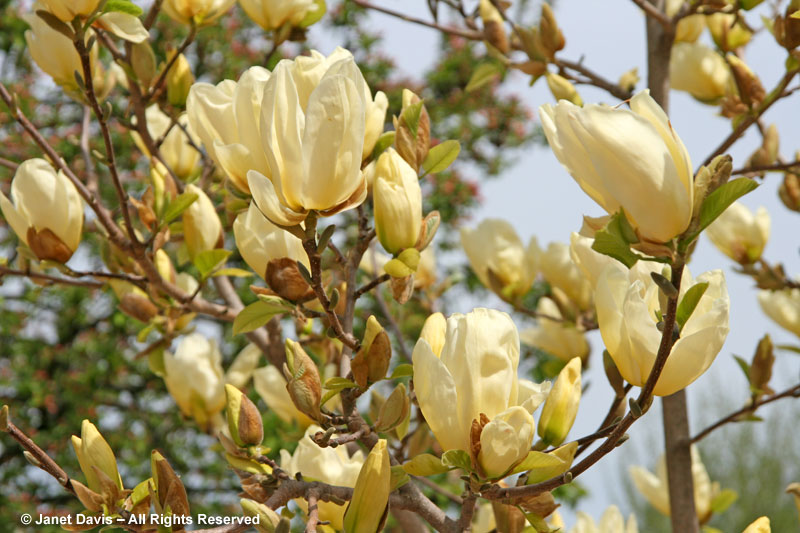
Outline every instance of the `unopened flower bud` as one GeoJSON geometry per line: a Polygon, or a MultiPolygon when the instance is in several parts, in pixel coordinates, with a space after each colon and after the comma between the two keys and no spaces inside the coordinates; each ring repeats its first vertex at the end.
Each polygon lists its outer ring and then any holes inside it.
{"type": "Polygon", "coordinates": [[[742,533],[771,533],[770,519],[766,516],[762,516],[750,524],[748,526],[742,533]]]}
{"type": "Polygon", "coordinates": [[[268,286],[280,296],[286,300],[295,301],[299,300],[307,296],[312,289],[301,273],[298,265],[298,261],[288,257],[282,257],[278,259],[273,259],[268,262],[266,272],[266,279],[268,286]]]}
{"type": "Polygon", "coordinates": [[[763,394],[772,392],[768,384],[772,376],[772,370],[775,359],[774,353],[773,344],[769,335],[765,334],[759,342],[750,367],[749,376],[750,384],[754,391],[763,394]]]}
{"type": "Polygon", "coordinates": [[[734,13],[716,13],[706,17],[706,23],[714,41],[719,48],[726,52],[734,50],[748,43],[752,37],[752,33],[737,19],[738,15],[734,13]]]}
{"type": "Polygon", "coordinates": [[[618,81],[618,85],[625,90],[629,92],[633,92],[637,84],[640,80],[640,76],[638,74],[638,68],[634,68],[628,71],[627,71],[621,75],[618,81]]]}
{"type": "Polygon", "coordinates": [[[202,189],[190,183],[186,188],[186,192],[199,196],[183,213],[183,227],[184,237],[189,255],[192,259],[201,252],[221,247],[223,238],[221,222],[212,202],[202,189]]]}
{"type": "Polygon", "coordinates": [[[574,85],[567,79],[555,73],[548,72],[545,74],[548,87],[556,100],[567,100],[578,106],[584,105],[582,99],[574,85]]]}
{"type": "Polygon", "coordinates": [[[240,503],[245,515],[257,519],[257,523],[252,526],[260,533],[275,533],[281,517],[273,510],[267,506],[249,499],[240,499],[240,503]]]}
{"type": "Polygon", "coordinates": [[[730,70],[724,59],[717,52],[700,43],[678,42],[673,45],[670,61],[670,79],[671,87],[676,90],[686,91],[699,101],[711,104],[718,102],[729,90],[731,83],[731,75],[730,70]]]}
{"type": "Polygon", "coordinates": [[[83,420],[81,428],[81,438],[73,435],[71,441],[81,469],[87,481],[88,487],[93,491],[103,495],[107,490],[99,476],[103,476],[110,479],[120,491],[123,487],[121,478],[117,469],[117,463],[113,451],[95,426],[87,420],[83,420]]]}
{"type": "Polygon", "coordinates": [[[299,343],[288,338],[285,345],[286,361],[284,368],[284,374],[287,380],[287,391],[298,410],[313,419],[319,421],[321,417],[320,409],[321,395],[321,383],[318,369],[311,358],[307,354],[299,343]]]}
{"type": "Polygon", "coordinates": [[[387,516],[391,477],[391,469],[386,439],[379,439],[366,458],[360,471],[355,485],[352,499],[344,516],[344,530],[353,533],[369,533],[382,530],[387,516]]]}
{"type": "Polygon", "coordinates": [[[430,120],[427,110],[417,95],[405,88],[402,95],[402,107],[400,116],[396,120],[395,128],[396,132],[395,144],[398,154],[417,172],[428,153],[430,138],[430,120]]]}
{"type": "Polygon", "coordinates": [[[392,392],[381,407],[377,421],[375,425],[376,430],[380,432],[387,432],[402,424],[409,414],[410,406],[410,401],[406,393],[406,386],[401,382],[392,392]]]}
{"type": "Polygon", "coordinates": [[[706,233],[710,241],[724,254],[741,264],[752,264],[760,258],[769,238],[770,230],[770,216],[765,207],[759,207],[755,214],[740,202],[734,202],[707,228],[706,233]]]}
{"type": "Polygon", "coordinates": [[[550,445],[556,446],[562,443],[565,439],[575,420],[581,396],[581,358],[573,358],[561,371],[543,407],[538,427],[539,436],[550,445]]]}
{"type": "Polygon", "coordinates": [[[773,33],[778,44],[791,51],[800,46],[800,18],[797,18],[797,11],[800,10],[796,2],[788,2],[784,16],[778,16],[774,19],[773,28],[773,33]]]}
{"type": "Polygon", "coordinates": [[[158,500],[158,505],[162,510],[170,509],[172,516],[190,516],[190,508],[185,488],[182,482],[166,459],[158,452],[154,450],[151,454],[151,470],[152,478],[158,500]]]}
{"type": "Polygon", "coordinates": [[[230,432],[235,443],[241,447],[244,447],[261,444],[264,436],[263,425],[260,413],[254,403],[238,388],[230,384],[226,384],[225,389],[227,401],[226,415],[230,432]]]}
{"type": "Polygon", "coordinates": [[[484,39],[505,55],[510,49],[504,25],[504,21],[501,14],[493,4],[491,0],[480,0],[479,7],[479,13],[483,24],[484,32],[484,39]]]}
{"type": "Polygon", "coordinates": [[[784,205],[789,209],[793,211],[800,212],[800,177],[798,174],[790,173],[786,173],[782,182],[779,188],[779,196],[784,205]]]}
{"type": "Polygon", "coordinates": [[[728,53],[726,58],[731,70],[732,76],[735,83],[740,101],[748,108],[758,106],[762,102],[766,95],[765,89],[757,75],[734,53],[728,53]]]}
{"type": "Polygon", "coordinates": [[[110,280],[109,284],[119,300],[119,310],[131,317],[144,323],[147,323],[159,313],[158,307],[152,302],[147,294],[140,288],[128,282],[119,280],[110,280]]]}
{"type": "Polygon", "coordinates": [[[541,45],[548,57],[552,59],[555,53],[565,47],[565,39],[558,25],[551,7],[547,2],[542,3],[541,17],[539,23],[539,34],[541,45]]]}
{"type": "Polygon", "coordinates": [[[351,364],[354,380],[363,388],[386,377],[391,357],[391,344],[387,333],[374,316],[369,316],[361,348],[351,364]]]}
{"type": "MultiPolygon", "coordinates": [[[[187,59],[183,54],[179,54],[167,75],[166,80],[168,102],[172,105],[181,108],[185,106],[189,91],[195,80],[187,59]]],[[[167,65],[175,53],[176,52],[172,52],[167,59],[167,65]]]]}
{"type": "Polygon", "coordinates": [[[415,246],[419,237],[422,220],[422,196],[418,176],[412,167],[393,149],[389,148],[380,155],[375,166],[373,186],[375,227],[379,240],[386,251],[393,254],[415,246]]]}
{"type": "Polygon", "coordinates": [[[747,164],[749,166],[760,166],[771,165],[777,161],[779,146],[779,135],[775,125],[771,124],[764,133],[763,137],[762,144],[749,158],[747,164]]]}

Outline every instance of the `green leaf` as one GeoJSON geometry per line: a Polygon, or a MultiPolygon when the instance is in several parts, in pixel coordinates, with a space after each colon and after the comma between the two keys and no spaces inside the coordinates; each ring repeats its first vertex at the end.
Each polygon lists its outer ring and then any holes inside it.
{"type": "Polygon", "coordinates": [[[731,489],[722,489],[712,500],[710,506],[713,513],[721,513],[728,509],[738,498],[738,493],[731,489]]]}
{"type": "Polygon", "coordinates": [[[148,365],[151,371],[155,374],[162,377],[166,375],[166,372],[164,360],[164,350],[160,349],[151,351],[148,355],[148,365]]]}
{"type": "Polygon", "coordinates": [[[244,269],[230,267],[232,268],[223,268],[216,271],[212,274],[212,277],[222,276],[245,277],[249,277],[254,276],[254,273],[244,269]]]}
{"type": "Polygon", "coordinates": [[[757,6],[765,0],[739,0],[739,5],[741,9],[746,10],[750,10],[757,6]]]}
{"type": "Polygon", "coordinates": [[[786,344],[782,344],[780,345],[776,345],[775,348],[780,350],[792,352],[798,354],[800,354],[800,347],[786,344]]]}
{"type": "Polygon", "coordinates": [[[266,302],[259,300],[249,305],[240,311],[233,323],[233,335],[250,332],[264,325],[273,317],[286,311],[284,309],[276,310],[275,306],[266,302]]]}
{"type": "Polygon", "coordinates": [[[396,131],[388,131],[380,135],[376,143],[370,156],[371,160],[375,160],[389,147],[394,143],[396,135],[396,131]]]}
{"type": "Polygon", "coordinates": [[[207,278],[212,272],[221,267],[225,263],[232,252],[224,249],[213,249],[204,251],[197,254],[194,259],[193,262],[203,279],[207,278]]]}
{"type": "Polygon", "coordinates": [[[410,475],[424,477],[443,473],[448,471],[452,468],[444,464],[439,458],[431,454],[421,454],[414,457],[402,465],[403,470],[410,475]]]}
{"type": "Polygon", "coordinates": [[[136,17],[140,16],[143,12],[142,8],[134,4],[129,0],[107,0],[103,8],[103,13],[119,12],[135,16],[136,17]]]}
{"type": "Polygon", "coordinates": [[[422,99],[408,106],[402,113],[402,119],[414,139],[416,139],[417,135],[422,108],[424,104],[422,99]]]}
{"type": "Polygon", "coordinates": [[[167,224],[171,222],[183,213],[193,202],[197,200],[198,196],[197,194],[187,192],[177,196],[168,204],[163,217],[163,223],[167,224]]]}
{"type": "Polygon", "coordinates": [[[456,140],[451,139],[443,142],[431,148],[422,164],[423,176],[427,174],[440,172],[448,168],[456,159],[460,151],[460,143],[456,140]]]}
{"type": "Polygon", "coordinates": [[[320,402],[320,406],[323,406],[329,401],[336,396],[340,394],[342,389],[337,389],[339,390],[330,390],[323,395],[320,402]]]}
{"type": "Polygon", "coordinates": [[[393,371],[389,379],[397,379],[409,377],[413,377],[413,366],[410,364],[399,364],[393,371]]]}
{"type": "Polygon", "coordinates": [[[736,355],[733,356],[744,375],[748,383],[750,383],[750,365],[743,357],[736,355]]]}
{"type": "Polygon", "coordinates": [[[543,518],[536,515],[532,513],[527,512],[519,506],[516,507],[524,514],[526,519],[534,529],[538,533],[549,533],[552,531],[543,518]]]}
{"type": "Polygon", "coordinates": [[[611,217],[605,227],[596,232],[593,244],[592,249],[598,252],[611,257],[623,263],[626,267],[630,268],[640,259],[639,255],[633,252],[630,248],[630,244],[638,241],[635,232],[625,216],[624,211],[620,210],[611,217]]]}
{"type": "Polygon", "coordinates": [[[390,492],[391,492],[401,487],[409,482],[410,478],[401,465],[396,465],[391,467],[390,472],[391,472],[390,479],[390,492]]]}
{"type": "Polygon", "coordinates": [[[491,82],[494,78],[502,73],[502,66],[495,62],[486,62],[479,65],[472,74],[468,83],[465,89],[466,92],[471,92],[491,82]]]}
{"type": "Polygon", "coordinates": [[[554,455],[538,451],[530,451],[525,459],[512,470],[511,474],[514,474],[538,468],[548,468],[557,467],[563,465],[564,461],[560,458],[554,455]]]}
{"type": "Polygon", "coordinates": [[[682,328],[691,316],[700,300],[710,284],[707,282],[702,282],[696,284],[687,290],[678,306],[677,311],[676,320],[679,326],[682,328]]]}
{"type": "Polygon", "coordinates": [[[468,472],[471,471],[471,461],[469,455],[466,451],[457,449],[452,449],[443,453],[441,460],[442,465],[449,467],[458,468],[468,472]]]}
{"type": "Polygon", "coordinates": [[[741,197],[757,188],[758,184],[754,180],[747,178],[737,178],[723,185],[707,196],[701,207],[699,215],[699,227],[696,233],[703,231],[709,225],[720,215],[734,202],[741,197]]]}
{"type": "Polygon", "coordinates": [[[332,390],[340,391],[344,389],[351,388],[356,388],[359,386],[351,380],[341,377],[332,377],[327,380],[323,386],[325,389],[332,390]]]}

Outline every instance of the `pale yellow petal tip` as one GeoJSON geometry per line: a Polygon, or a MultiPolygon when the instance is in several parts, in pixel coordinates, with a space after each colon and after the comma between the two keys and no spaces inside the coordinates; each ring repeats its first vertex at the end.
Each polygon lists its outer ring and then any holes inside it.
{"type": "Polygon", "coordinates": [[[770,521],[768,517],[762,516],[750,524],[742,533],[771,533],[770,521]]]}

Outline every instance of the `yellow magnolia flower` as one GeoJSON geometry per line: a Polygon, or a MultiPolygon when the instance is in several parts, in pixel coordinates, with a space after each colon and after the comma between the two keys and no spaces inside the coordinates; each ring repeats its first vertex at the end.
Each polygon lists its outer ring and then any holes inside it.
{"type": "MultiPolygon", "coordinates": [[[[178,123],[185,128],[189,135],[177,124],[172,127],[172,120],[155,104],[146,108],[147,129],[152,139],[157,143],[163,136],[165,140],[160,144],[159,151],[165,162],[180,179],[185,180],[200,170],[200,154],[190,143],[190,139],[197,144],[198,141],[185,113],[178,117],[178,123]]],[[[132,130],[131,134],[140,151],[149,157],[150,155],[148,150],[138,133],[132,130]]]]}
{"type": "Polygon", "coordinates": [[[211,250],[220,246],[222,242],[222,225],[213,204],[203,190],[192,184],[186,187],[185,191],[199,196],[184,212],[182,217],[183,223],[184,240],[190,257],[193,258],[201,252],[211,250]]]}
{"type": "Polygon", "coordinates": [[[549,72],[546,72],[545,76],[548,87],[556,100],[566,100],[578,106],[583,106],[583,101],[575,86],[567,79],[557,74],[549,72]]]}
{"type": "Polygon", "coordinates": [[[82,421],[80,438],[73,435],[71,441],[81,469],[86,479],[88,487],[93,491],[99,494],[103,494],[103,485],[98,477],[98,473],[93,469],[96,468],[116,484],[119,489],[123,488],[122,480],[118,471],[116,459],[112,450],[94,424],[86,419],[82,421]]]}
{"type": "Polygon", "coordinates": [[[11,184],[11,201],[0,191],[0,210],[20,240],[29,246],[39,259],[65,263],[78,248],[81,239],[83,219],[83,202],[73,183],[60,171],[56,172],[47,160],[37,158],[24,161],[17,169],[11,184]]]}
{"type": "Polygon", "coordinates": [[[538,426],[538,434],[545,442],[553,446],[558,446],[564,441],[575,420],[581,397],[581,358],[572,358],[559,373],[558,377],[544,403],[538,426]]]}
{"type": "Polygon", "coordinates": [[[540,298],[537,307],[537,312],[540,316],[537,325],[520,332],[520,337],[523,343],[535,347],[551,354],[566,362],[575,357],[585,361],[589,354],[590,348],[584,332],[573,324],[558,321],[561,317],[558,307],[550,298],[540,298]]]}
{"type": "Polygon", "coordinates": [[[181,340],[174,355],[169,352],[164,351],[165,382],[167,389],[184,415],[195,419],[201,427],[209,427],[212,418],[225,407],[224,374],[221,363],[222,357],[215,341],[209,339],[198,333],[192,333],[181,340]]]}
{"type": "Polygon", "coordinates": [[[723,253],[732,259],[743,264],[753,263],[760,258],[769,237],[770,229],[770,216],[765,207],[759,207],[755,214],[742,204],[734,201],[707,229],[706,234],[710,241],[723,253]]]}
{"type": "Polygon", "coordinates": [[[745,45],[749,42],[752,37],[752,33],[743,25],[737,21],[737,14],[727,13],[716,13],[706,17],[706,24],[713,39],[717,46],[724,51],[730,51],[745,45]]]}
{"type": "MultiPolygon", "coordinates": [[[[656,313],[660,311],[660,289],[652,279],[642,278],[629,271],[620,263],[610,264],[600,277],[596,287],[595,300],[598,322],[605,345],[621,374],[627,381],[636,386],[643,386],[648,378],[659,347],[662,335],[657,326],[658,319],[656,313]]],[[[708,282],[708,286],[691,316],[681,330],[681,336],[674,345],[654,390],[655,395],[666,396],[687,387],[708,369],[721,349],[729,330],[730,301],[723,273],[719,269],[704,273],[694,281],[686,268],[681,285],[681,297],[696,283],[708,282]]]]}
{"type": "Polygon", "coordinates": [[[324,5],[314,0],[239,0],[239,4],[248,16],[262,28],[268,31],[276,30],[285,24],[296,26],[300,24],[306,16],[313,12],[324,9],[324,5]]]}
{"type": "Polygon", "coordinates": [[[672,128],[665,113],[649,95],[649,90],[643,90],[630,99],[630,110],[594,104],[579,107],[562,100],[556,106],[546,105],[540,107],[540,115],[545,134],[555,155],[585,192],[611,215],[623,208],[642,238],[657,242],[666,242],[682,232],[688,227],[692,215],[693,197],[693,171],[688,152],[672,128]]]}
{"type": "Polygon", "coordinates": [[[373,191],[375,227],[378,238],[386,251],[393,254],[414,246],[418,240],[422,221],[422,195],[417,174],[393,148],[389,148],[381,154],[374,168],[373,191]]]}
{"type": "Polygon", "coordinates": [[[467,451],[473,450],[472,431],[474,423],[484,425],[480,437],[480,453],[476,459],[488,479],[499,477],[528,454],[534,431],[531,402],[526,402],[535,391],[535,387],[527,387],[521,392],[517,372],[519,357],[519,340],[516,328],[507,313],[479,308],[465,315],[454,314],[443,323],[441,315],[433,315],[428,321],[413,353],[415,389],[419,405],[434,435],[444,450],[457,449],[467,451]],[[437,345],[440,338],[444,339],[440,353],[436,353],[429,340],[437,345]]]}
{"type": "MultiPolygon", "coordinates": [[[[50,27],[43,19],[32,13],[22,14],[23,19],[31,28],[25,32],[27,46],[32,58],[41,70],[53,78],[54,82],[66,90],[76,92],[80,90],[77,84],[74,73],[78,72],[83,79],[83,67],[78,53],[71,39],[50,27]]],[[[103,85],[103,75],[98,58],[99,47],[93,47],[90,53],[90,62],[94,85],[99,88],[103,85]]],[[[86,36],[87,41],[94,34],[90,29],[86,36]]]]}
{"type": "Polygon", "coordinates": [[[263,280],[266,276],[267,266],[271,260],[287,257],[300,262],[309,267],[308,257],[300,240],[292,234],[276,226],[265,217],[258,209],[252,201],[247,211],[240,213],[234,221],[233,228],[236,245],[242,257],[247,263],[263,280]]]}
{"type": "Polygon", "coordinates": [[[312,424],[312,420],[296,408],[286,388],[287,383],[281,371],[271,365],[257,369],[253,374],[254,388],[265,403],[279,418],[288,423],[296,421],[301,427],[305,428],[312,424]]]}
{"type": "Polygon", "coordinates": [[[350,52],[339,48],[326,58],[316,51],[309,57],[299,57],[292,61],[284,60],[277,65],[264,86],[264,94],[261,106],[260,134],[263,149],[269,164],[269,175],[254,169],[247,173],[248,184],[258,207],[270,220],[282,225],[293,225],[303,221],[312,209],[325,217],[355,207],[365,200],[367,192],[366,179],[360,168],[369,107],[373,101],[368,87],[350,52]]]}
{"type": "MultiPolygon", "coordinates": [[[[670,507],[667,474],[666,459],[663,454],[658,461],[655,474],[640,466],[630,466],[629,472],[634,484],[638,490],[653,507],[666,516],[670,516],[670,507]]],[[[714,498],[721,490],[718,482],[712,482],[702,462],[698,449],[693,444],[691,448],[692,470],[695,506],[698,518],[701,523],[706,522],[712,513],[711,504],[714,498]]]]}
{"type": "Polygon", "coordinates": [[[549,244],[546,250],[540,255],[539,264],[539,269],[542,275],[552,288],[565,294],[579,309],[584,310],[590,309],[592,305],[592,286],[572,259],[569,244],[554,242],[549,244]]]}
{"type": "MultiPolygon", "coordinates": [[[[110,12],[100,16],[95,23],[119,37],[135,43],[141,42],[149,38],[149,34],[137,16],[120,12],[110,12]]],[[[64,22],[70,22],[77,17],[86,19],[96,11],[99,6],[101,0],[41,0],[34,6],[34,12],[39,8],[44,8],[64,22]]]]}
{"type": "Polygon", "coordinates": [[[800,289],[785,289],[778,291],[759,291],[758,298],[759,303],[765,314],[780,326],[800,337],[800,289]]]}
{"type": "Polygon", "coordinates": [[[187,113],[190,123],[202,142],[209,156],[239,190],[248,194],[247,172],[252,169],[269,176],[269,166],[261,144],[260,129],[261,104],[265,85],[270,75],[269,71],[261,67],[251,67],[242,74],[238,82],[231,80],[224,80],[215,86],[207,83],[195,83],[189,91],[186,103],[187,113]]]}
{"type": "Polygon", "coordinates": [[[239,389],[244,389],[250,380],[259,364],[262,354],[260,348],[253,344],[249,344],[239,352],[228,368],[225,375],[225,382],[239,389]]]}
{"type": "Polygon", "coordinates": [[[187,25],[193,23],[200,25],[209,24],[228,11],[235,2],[235,0],[164,0],[162,8],[167,15],[177,22],[187,25]]]}
{"type": "MultiPolygon", "coordinates": [[[[309,478],[333,485],[354,488],[364,461],[364,454],[359,450],[349,457],[345,446],[321,448],[309,438],[319,431],[324,431],[319,426],[311,425],[306,431],[292,455],[287,450],[281,450],[281,468],[292,476],[299,472],[309,478]]],[[[318,501],[319,520],[329,521],[332,528],[338,531],[343,529],[344,514],[346,507],[333,502],[318,501]]],[[[296,503],[307,513],[307,501],[297,498],[296,503]]]]}
{"type": "Polygon", "coordinates": [[[605,510],[598,523],[589,515],[580,511],[576,513],[577,521],[575,525],[569,531],[569,533],[638,533],[638,525],[635,517],[632,513],[626,522],[621,512],[617,506],[612,505],[605,510]]]}
{"type": "Polygon", "coordinates": [[[712,104],[717,102],[728,93],[732,86],[732,79],[730,69],[721,55],[703,44],[679,42],[674,44],[670,61],[670,82],[672,89],[688,92],[695,98],[703,102],[712,104]]]}
{"type": "MultiPolygon", "coordinates": [[[[681,19],[678,23],[676,29],[675,42],[693,42],[697,40],[706,26],[705,21],[705,15],[696,14],[681,19]]],[[[667,0],[666,5],[666,12],[669,17],[675,16],[683,5],[687,4],[686,0],[667,0]]]]}
{"type": "Polygon", "coordinates": [[[515,230],[508,222],[498,219],[485,219],[474,229],[464,228],[460,229],[461,243],[473,270],[484,286],[502,294],[501,296],[512,299],[522,296],[530,289],[536,275],[539,250],[538,244],[533,238],[526,250],[515,230]]]}

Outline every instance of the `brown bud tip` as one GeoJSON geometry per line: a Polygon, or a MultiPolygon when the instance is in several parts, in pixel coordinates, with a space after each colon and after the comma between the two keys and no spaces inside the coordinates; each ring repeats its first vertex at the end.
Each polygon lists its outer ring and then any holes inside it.
{"type": "Polygon", "coordinates": [[[68,261],[73,253],[54,232],[47,228],[37,231],[34,227],[29,227],[26,237],[29,246],[36,256],[41,260],[50,260],[60,263],[64,263],[68,261]]]}
{"type": "Polygon", "coordinates": [[[311,289],[301,274],[295,260],[286,257],[278,259],[274,259],[268,263],[266,274],[266,280],[270,288],[281,297],[291,301],[296,301],[301,299],[308,295],[311,289]]]}
{"type": "Polygon", "coordinates": [[[242,395],[239,416],[238,432],[241,440],[245,445],[260,445],[263,441],[264,435],[262,418],[256,406],[246,395],[242,395]]]}

